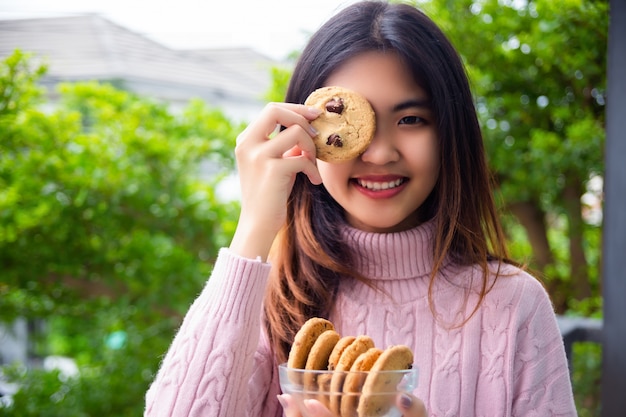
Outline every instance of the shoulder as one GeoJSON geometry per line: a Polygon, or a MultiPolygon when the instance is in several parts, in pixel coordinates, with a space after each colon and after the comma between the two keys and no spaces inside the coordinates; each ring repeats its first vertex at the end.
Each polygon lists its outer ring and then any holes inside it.
{"type": "Polygon", "coordinates": [[[496,291],[501,291],[510,292],[508,291],[519,292],[527,297],[547,296],[547,291],[543,283],[537,278],[524,269],[508,263],[491,263],[489,266],[491,287],[496,291]]]}
{"type": "Polygon", "coordinates": [[[491,283],[494,288],[505,288],[521,286],[527,292],[531,292],[539,294],[545,294],[546,290],[542,282],[536,277],[523,268],[507,263],[501,263],[493,262],[489,264],[490,280],[491,283]]]}
{"type": "Polygon", "coordinates": [[[546,288],[540,280],[523,269],[510,264],[503,264],[491,263],[490,268],[491,285],[483,301],[487,307],[495,305],[508,310],[521,321],[528,321],[539,316],[543,318],[554,318],[555,314],[552,302],[546,288]]]}
{"type": "Polygon", "coordinates": [[[485,301],[490,301],[500,304],[507,304],[511,302],[526,302],[538,297],[542,298],[547,297],[547,292],[542,282],[525,270],[512,264],[492,262],[488,264],[487,275],[480,265],[475,265],[463,267],[452,265],[448,265],[442,275],[444,285],[461,288],[475,295],[485,294],[485,301]]]}
{"type": "Polygon", "coordinates": [[[554,315],[554,310],[547,291],[540,281],[525,270],[514,265],[503,263],[493,262],[488,265],[487,274],[479,265],[463,266],[448,264],[433,286],[433,292],[437,306],[443,306],[452,311],[460,303],[472,314],[476,313],[485,320],[490,322],[495,320],[501,323],[518,323],[518,326],[538,315],[547,318],[554,315]]]}

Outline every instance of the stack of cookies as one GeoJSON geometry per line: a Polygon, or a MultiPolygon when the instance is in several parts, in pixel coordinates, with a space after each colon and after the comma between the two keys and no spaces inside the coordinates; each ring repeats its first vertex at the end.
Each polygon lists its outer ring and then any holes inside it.
{"type": "Polygon", "coordinates": [[[386,372],[412,369],[413,353],[409,347],[402,345],[391,346],[385,349],[377,348],[372,340],[368,335],[352,336],[341,336],[330,321],[316,317],[308,320],[297,333],[291,348],[288,361],[288,368],[305,370],[301,375],[301,383],[306,391],[317,393],[317,399],[326,405],[336,416],[346,417],[383,416],[395,399],[390,397],[389,393],[394,391],[403,376],[402,372],[386,372]],[[306,370],[324,372],[306,372],[306,370]]]}

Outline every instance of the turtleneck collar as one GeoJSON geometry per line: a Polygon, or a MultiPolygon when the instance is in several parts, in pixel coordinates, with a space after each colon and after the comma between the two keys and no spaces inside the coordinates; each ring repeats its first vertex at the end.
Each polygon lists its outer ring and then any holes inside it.
{"type": "Polygon", "coordinates": [[[347,244],[351,246],[355,255],[355,268],[363,275],[375,280],[403,279],[414,278],[421,276],[427,276],[432,272],[433,260],[432,250],[435,228],[435,224],[432,220],[416,227],[405,231],[392,233],[379,233],[367,232],[345,225],[342,234],[347,244]]]}

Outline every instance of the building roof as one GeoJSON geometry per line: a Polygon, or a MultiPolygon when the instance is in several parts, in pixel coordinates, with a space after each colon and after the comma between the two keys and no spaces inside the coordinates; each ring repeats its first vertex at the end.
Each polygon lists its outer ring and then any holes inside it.
{"type": "Polygon", "coordinates": [[[120,82],[130,90],[174,103],[184,104],[191,98],[200,98],[212,105],[223,107],[229,113],[236,113],[244,117],[262,106],[263,97],[270,85],[270,68],[277,62],[251,49],[178,50],[169,48],[140,34],[132,31],[96,14],[48,18],[0,20],[0,57],[8,56],[16,49],[33,53],[36,58],[48,64],[48,72],[42,83],[49,85],[62,81],[108,80],[120,82]]]}

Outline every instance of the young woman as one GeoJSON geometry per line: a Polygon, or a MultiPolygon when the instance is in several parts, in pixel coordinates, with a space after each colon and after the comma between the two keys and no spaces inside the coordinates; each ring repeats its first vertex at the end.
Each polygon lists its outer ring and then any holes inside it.
{"type": "MultiPolygon", "coordinates": [[[[415,392],[397,399],[406,416],[434,416],[567,416],[576,415],[563,345],[548,295],[539,282],[509,261],[491,192],[482,139],[466,75],[459,56],[437,26],[422,13],[409,5],[363,2],[349,6],[327,22],[312,37],[295,68],[285,103],[270,103],[239,137],[236,151],[242,190],[241,215],[230,248],[221,250],[208,283],[190,309],[147,395],[146,416],[269,416],[298,416],[289,396],[281,395],[276,366],[285,361],[296,330],[311,316],[328,317],[341,334],[368,334],[379,347],[402,343],[412,347],[421,378],[415,392]],[[359,92],[370,101],[376,115],[376,131],[372,143],[357,159],[334,164],[316,160],[311,123],[320,113],[301,104],[314,89],[334,84],[359,92]],[[269,140],[277,124],[284,128],[269,140]]],[[[310,406],[312,415],[327,415],[313,402],[310,406]]]]}

